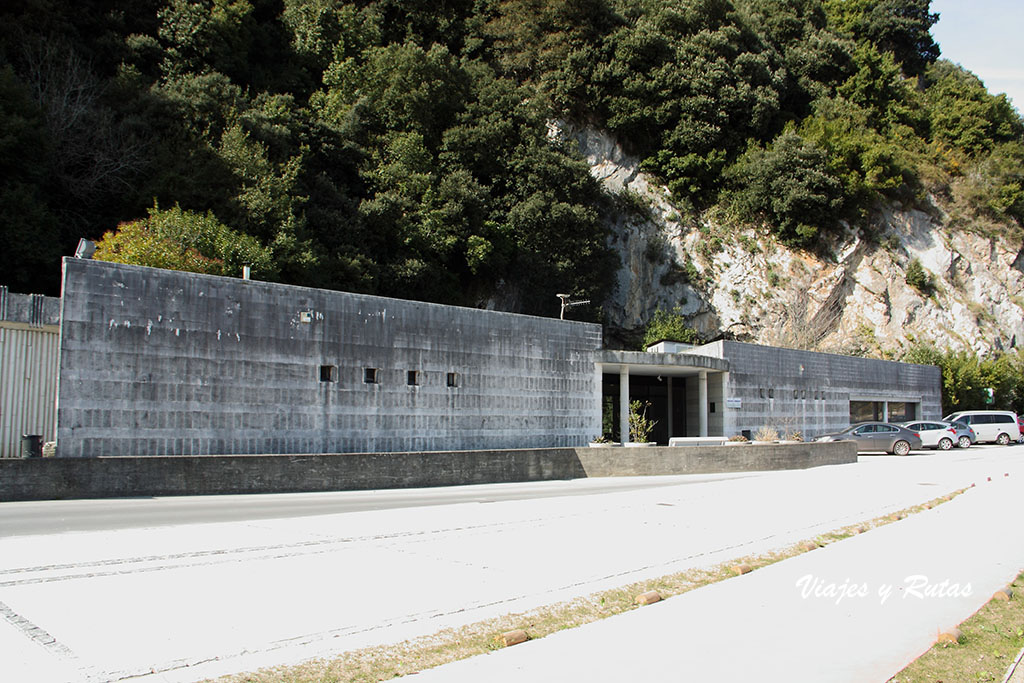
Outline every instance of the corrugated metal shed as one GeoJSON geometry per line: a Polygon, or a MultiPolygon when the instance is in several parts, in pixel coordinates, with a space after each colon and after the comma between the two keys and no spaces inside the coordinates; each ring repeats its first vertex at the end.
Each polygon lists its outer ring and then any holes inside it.
{"type": "Polygon", "coordinates": [[[25,320],[11,320],[8,310],[11,298],[6,287],[0,287],[0,457],[20,457],[22,434],[40,434],[45,442],[55,439],[56,393],[59,359],[59,326],[48,324],[43,311],[46,297],[28,297],[25,320]]]}

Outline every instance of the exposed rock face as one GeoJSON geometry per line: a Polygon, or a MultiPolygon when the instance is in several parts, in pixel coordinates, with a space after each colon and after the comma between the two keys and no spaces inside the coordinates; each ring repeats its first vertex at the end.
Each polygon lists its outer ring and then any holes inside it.
{"type": "Polygon", "coordinates": [[[616,291],[605,306],[610,326],[628,329],[642,327],[658,308],[670,310],[678,306],[705,339],[725,335],[745,341],[843,352],[896,355],[918,342],[931,342],[941,348],[972,350],[980,354],[1024,344],[1024,250],[1006,237],[991,238],[947,229],[940,217],[891,205],[880,209],[873,235],[886,235],[879,244],[865,240],[857,227],[846,225],[840,235],[827,238],[822,252],[831,258],[789,249],[761,231],[722,230],[700,219],[682,219],[666,188],[639,169],[639,160],[625,153],[613,138],[599,131],[553,121],[551,135],[576,141],[593,174],[609,192],[622,200],[612,226],[612,244],[621,260],[616,291]],[[916,259],[933,282],[932,289],[922,292],[907,283],[907,266],[916,259]]]}

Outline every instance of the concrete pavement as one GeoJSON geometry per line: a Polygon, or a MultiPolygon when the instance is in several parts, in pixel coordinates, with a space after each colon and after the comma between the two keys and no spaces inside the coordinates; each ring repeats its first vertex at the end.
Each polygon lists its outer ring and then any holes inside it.
{"type": "MultiPolygon", "coordinates": [[[[31,681],[115,680],[141,676],[151,680],[184,681],[385,644],[630,583],[782,547],[827,531],[919,503],[1005,471],[1012,475],[989,491],[1024,481],[1024,447],[991,447],[902,458],[865,456],[859,464],[691,483],[693,478],[658,478],[670,484],[637,490],[489,502],[488,487],[474,487],[481,495],[474,502],[304,517],[0,538],[0,641],[7,671],[32,671],[31,681]]],[[[679,649],[700,634],[683,631],[683,624],[714,633],[743,652],[757,652],[761,639],[741,630],[740,607],[774,594],[776,589],[731,593],[767,575],[865,543],[863,539],[885,537],[887,527],[837,545],[663,603],[667,605],[709,594],[731,605],[723,622],[671,617],[660,628],[677,635],[669,648],[679,649]]],[[[872,563],[848,575],[854,581],[899,583],[914,573],[935,574],[931,564],[901,567],[896,578],[869,573],[888,565],[888,554],[918,547],[904,539],[890,547],[845,551],[872,563]]],[[[786,578],[788,596],[804,573],[835,583],[841,572],[814,567],[786,578]]],[[[827,600],[807,598],[800,609],[818,608],[808,619],[825,619],[835,611],[827,600]]],[[[646,640],[626,650],[634,658],[657,658],[646,640]]],[[[546,646],[546,639],[500,653],[504,657],[546,646]]],[[[621,617],[646,619],[664,609],[656,605],[621,617]]],[[[768,613],[800,611],[787,602],[767,604],[768,613]]],[[[454,665],[421,676],[460,676],[454,665]]],[[[785,642],[790,652],[804,653],[796,637],[785,642]]],[[[562,481],[567,491],[586,484],[562,481]]],[[[940,548],[959,548],[957,540],[940,548]]]]}
{"type": "Polygon", "coordinates": [[[1006,530],[1016,519],[1024,491],[1023,478],[995,476],[946,504],[846,540],[744,575],[589,625],[422,673],[416,683],[446,683],[585,680],[590,681],[761,681],[861,683],[886,681],[934,644],[938,632],[957,625],[976,611],[1024,568],[1024,540],[1006,530]]]}

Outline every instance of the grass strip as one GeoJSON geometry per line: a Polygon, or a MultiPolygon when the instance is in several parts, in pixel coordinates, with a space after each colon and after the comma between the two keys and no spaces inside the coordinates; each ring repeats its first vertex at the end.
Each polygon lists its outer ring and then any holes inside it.
{"type": "Polygon", "coordinates": [[[317,659],[300,664],[262,669],[256,672],[230,675],[216,679],[221,683],[366,683],[388,680],[499,649],[498,635],[516,629],[524,629],[531,639],[538,639],[559,631],[577,627],[638,608],[634,601],[638,594],[656,590],[665,599],[736,576],[735,566],[744,565],[755,570],[890,523],[949,501],[968,489],[962,489],[925,503],[828,532],[776,551],[733,559],[708,568],[697,568],[608,590],[519,613],[514,613],[477,622],[399,643],[365,648],[342,653],[329,659],[317,659]]]}
{"type": "MultiPolygon", "coordinates": [[[[891,679],[889,683],[957,683],[962,681],[1001,682],[1024,644],[1024,573],[1020,573],[1010,586],[1014,594],[1009,601],[991,600],[958,627],[963,635],[958,643],[938,643],[891,679]]],[[[1017,668],[1024,669],[1024,661],[1017,668]]]]}

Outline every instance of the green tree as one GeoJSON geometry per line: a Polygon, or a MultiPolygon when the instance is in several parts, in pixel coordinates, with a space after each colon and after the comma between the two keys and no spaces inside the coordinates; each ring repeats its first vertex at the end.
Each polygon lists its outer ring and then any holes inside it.
{"type": "Polygon", "coordinates": [[[947,414],[958,411],[991,408],[1012,409],[1018,412],[1024,411],[1024,359],[1019,350],[986,358],[982,358],[969,351],[941,351],[930,345],[921,345],[911,349],[902,359],[907,362],[934,365],[942,370],[942,399],[943,413],[947,414]],[[987,404],[988,388],[994,389],[995,406],[987,404]]]}
{"type": "Polygon", "coordinates": [[[908,150],[906,144],[892,139],[888,134],[879,131],[872,123],[872,112],[842,97],[820,99],[814,103],[813,114],[804,119],[798,130],[799,134],[827,153],[830,167],[842,182],[847,202],[852,206],[869,207],[883,195],[890,195],[904,188],[915,186],[917,182],[913,150],[908,150]]]}
{"type": "Polygon", "coordinates": [[[108,231],[97,243],[94,258],[105,261],[218,275],[241,276],[243,266],[249,265],[255,277],[270,278],[276,274],[270,251],[253,238],[239,234],[218,221],[212,213],[199,214],[176,207],[169,210],[160,210],[157,205],[150,209],[147,218],[119,225],[116,231],[108,231]]]}
{"type": "Polygon", "coordinates": [[[882,51],[892,53],[907,75],[920,75],[927,66],[938,58],[940,51],[930,34],[930,29],[939,19],[940,15],[930,12],[930,0],[823,0],[830,25],[836,30],[859,40],[868,41],[882,51]]]}
{"type": "Polygon", "coordinates": [[[984,155],[966,175],[962,189],[967,204],[979,215],[986,215],[999,220],[1011,219],[1024,227],[1024,142],[1015,141],[997,145],[989,155],[984,155]]]}
{"type": "Polygon", "coordinates": [[[687,324],[686,319],[681,308],[677,307],[670,311],[666,311],[660,308],[655,311],[645,329],[641,348],[645,349],[652,345],[661,341],[671,341],[690,344],[699,344],[700,340],[698,333],[687,324]]]}
{"type": "Polygon", "coordinates": [[[748,137],[763,137],[777,125],[787,80],[780,56],[753,34],[726,0],[697,0],[686,3],[647,3],[639,5],[636,19],[613,33],[609,40],[611,60],[595,68],[595,80],[605,94],[602,103],[608,127],[633,145],[646,157],[643,167],[665,178],[671,191],[681,198],[696,198],[706,204],[714,200],[719,177],[729,158],[743,148],[748,137]]]}
{"type": "Polygon", "coordinates": [[[941,60],[928,70],[926,77],[929,85],[925,93],[927,110],[933,138],[938,141],[946,142],[972,155],[976,155],[990,150],[997,144],[1020,140],[1024,132],[1024,124],[1005,95],[994,96],[988,93],[983,83],[973,74],[956,65],[941,60]]]}
{"type": "Polygon", "coordinates": [[[842,214],[845,199],[842,182],[833,169],[824,150],[792,131],[786,131],[767,149],[752,147],[730,172],[734,184],[733,201],[741,216],[751,219],[762,218],[783,242],[796,246],[808,246],[821,227],[831,227],[842,214]]]}

